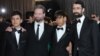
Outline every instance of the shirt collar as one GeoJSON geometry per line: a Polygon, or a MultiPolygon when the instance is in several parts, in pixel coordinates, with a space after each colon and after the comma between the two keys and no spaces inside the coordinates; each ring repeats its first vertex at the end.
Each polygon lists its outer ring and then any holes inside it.
{"type": "Polygon", "coordinates": [[[21,30],[23,28],[19,27],[12,27],[15,28],[17,30],[21,30]]]}
{"type": "Polygon", "coordinates": [[[41,26],[45,25],[44,24],[44,21],[38,22],[35,21],[35,25],[39,25],[38,24],[41,26]]]}
{"type": "Polygon", "coordinates": [[[65,24],[61,26],[57,26],[57,28],[63,28],[65,31],[66,27],[66,23],[63,23],[65,24]]]}
{"type": "Polygon", "coordinates": [[[85,15],[83,15],[79,18],[76,19],[79,19],[81,22],[82,24],[85,18],[85,15]]]}

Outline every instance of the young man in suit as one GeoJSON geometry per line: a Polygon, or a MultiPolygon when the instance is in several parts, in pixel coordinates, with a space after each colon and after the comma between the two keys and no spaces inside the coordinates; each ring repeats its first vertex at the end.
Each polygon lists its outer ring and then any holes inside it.
{"type": "Polygon", "coordinates": [[[26,30],[22,27],[21,26],[22,20],[22,16],[20,12],[18,11],[14,11],[11,15],[11,26],[6,29],[5,35],[4,39],[5,37],[4,48],[4,52],[3,56],[24,56],[26,47],[27,34],[26,30]]]}
{"type": "Polygon", "coordinates": [[[52,46],[50,55],[53,56],[69,56],[69,53],[67,49],[66,51],[66,47],[68,47],[70,42],[71,38],[70,25],[69,27],[70,23],[68,22],[70,22],[68,17],[66,13],[64,11],[58,10],[60,11],[56,11],[55,15],[56,21],[57,26],[55,28],[53,34],[54,34],[52,38],[52,46]]]}
{"type": "Polygon", "coordinates": [[[48,46],[50,42],[51,37],[52,35],[51,36],[52,32],[52,27],[49,25],[45,23],[44,24],[45,12],[46,14],[45,10],[46,10],[44,6],[42,5],[37,5],[34,9],[34,16],[35,20],[29,28],[31,29],[27,30],[30,32],[28,32],[29,34],[29,38],[28,43],[27,47],[28,45],[26,56],[48,56],[49,54],[48,46]]]}
{"type": "Polygon", "coordinates": [[[93,21],[84,15],[85,9],[84,3],[81,1],[75,1],[77,2],[73,3],[73,11],[72,9],[74,17],[75,21],[74,20],[72,24],[73,36],[72,34],[73,38],[72,40],[74,45],[73,46],[73,56],[98,56],[98,39],[99,35],[98,37],[99,33],[99,29],[97,28],[99,28],[96,22],[93,21]]]}

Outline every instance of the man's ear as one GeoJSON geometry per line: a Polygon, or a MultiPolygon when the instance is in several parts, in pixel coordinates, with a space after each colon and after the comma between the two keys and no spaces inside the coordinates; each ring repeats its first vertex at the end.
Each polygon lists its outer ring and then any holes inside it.
{"type": "Polygon", "coordinates": [[[44,12],[44,18],[46,14],[44,12]]]}
{"type": "Polygon", "coordinates": [[[23,19],[21,19],[21,24],[23,21],[23,19]]]}
{"type": "Polygon", "coordinates": [[[67,17],[64,17],[64,21],[67,21],[67,17]]]}
{"type": "Polygon", "coordinates": [[[83,7],[82,12],[85,12],[85,8],[84,9],[83,7]]]}

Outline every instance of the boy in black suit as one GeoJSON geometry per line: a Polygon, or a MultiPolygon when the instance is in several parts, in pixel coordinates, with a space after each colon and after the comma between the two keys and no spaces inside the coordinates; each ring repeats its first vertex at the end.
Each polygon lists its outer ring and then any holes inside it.
{"type": "Polygon", "coordinates": [[[16,11],[14,11],[11,15],[11,26],[6,29],[5,35],[4,39],[5,37],[4,48],[4,52],[3,56],[24,56],[25,52],[26,44],[27,36],[27,32],[24,28],[20,26],[22,22],[22,16],[20,12],[16,11]]]}
{"type": "Polygon", "coordinates": [[[70,25],[69,22],[70,22],[68,17],[66,13],[63,11],[57,11],[55,14],[56,19],[56,23],[57,25],[54,30],[54,34],[52,38],[52,46],[50,55],[53,56],[69,56],[69,52],[68,51],[70,50],[66,50],[66,47],[68,47],[70,42],[71,36],[70,28],[69,25],[70,25]]]}

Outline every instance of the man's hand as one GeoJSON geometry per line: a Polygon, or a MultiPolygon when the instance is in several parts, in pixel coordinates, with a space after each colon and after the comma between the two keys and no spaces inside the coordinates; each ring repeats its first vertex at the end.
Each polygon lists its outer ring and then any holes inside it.
{"type": "Polygon", "coordinates": [[[12,30],[12,28],[11,27],[7,27],[5,31],[11,32],[12,30]]]}
{"type": "Polygon", "coordinates": [[[67,45],[66,49],[69,53],[69,56],[72,56],[72,43],[70,42],[68,46],[67,45]]]}

